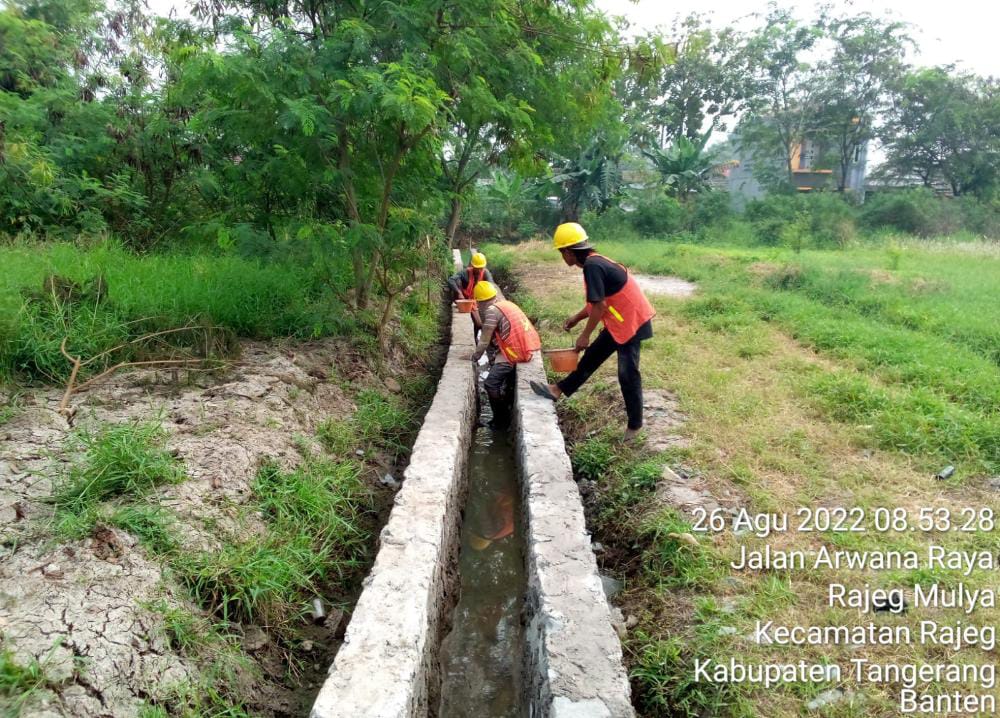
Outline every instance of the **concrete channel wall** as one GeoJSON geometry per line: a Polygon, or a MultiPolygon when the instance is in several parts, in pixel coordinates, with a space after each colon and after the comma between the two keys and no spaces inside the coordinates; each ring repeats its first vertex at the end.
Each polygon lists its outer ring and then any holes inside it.
{"type": "Polygon", "coordinates": [[[586,526],[582,504],[556,416],[554,403],[533,394],[528,380],[546,382],[540,354],[529,363],[519,365],[517,387],[517,450],[521,476],[527,574],[525,653],[522,677],[529,718],[629,718],[634,716],[620,642],[613,629],[609,611],[586,526]]]}
{"type": "MultiPolygon", "coordinates": [[[[389,520],[381,533],[379,551],[354,612],[342,646],[312,708],[310,718],[419,718],[436,713],[438,694],[438,652],[445,616],[454,606],[457,587],[456,569],[461,515],[467,488],[467,463],[477,406],[474,364],[458,357],[474,349],[469,317],[453,313],[448,356],[436,394],[419,433],[389,520]]],[[[456,250],[456,267],[462,266],[456,250]]]]}

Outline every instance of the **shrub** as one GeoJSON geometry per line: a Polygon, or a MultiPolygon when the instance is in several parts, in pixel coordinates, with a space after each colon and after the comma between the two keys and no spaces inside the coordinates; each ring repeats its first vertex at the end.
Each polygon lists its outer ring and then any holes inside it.
{"type": "Polygon", "coordinates": [[[689,210],[674,198],[663,196],[659,196],[639,202],[634,211],[628,215],[632,225],[640,234],[647,236],[664,236],[678,233],[687,229],[689,225],[689,210]]]}
{"type": "Polygon", "coordinates": [[[751,222],[759,242],[766,245],[790,244],[799,249],[806,247],[842,247],[854,240],[856,235],[856,210],[843,195],[826,192],[794,195],[776,194],[748,203],[745,212],[746,219],[751,222]]]}
{"type": "Polygon", "coordinates": [[[862,222],[870,229],[891,228],[899,231],[926,237],[941,233],[940,229],[948,224],[944,217],[946,213],[938,200],[930,190],[922,188],[874,195],[867,200],[862,211],[862,222]]]}
{"type": "Polygon", "coordinates": [[[903,191],[874,194],[865,202],[861,215],[864,224],[869,230],[891,229],[924,237],[955,234],[964,230],[981,236],[1000,237],[1000,206],[995,202],[984,202],[968,196],[953,198],[937,196],[928,188],[916,188],[903,191]]]}

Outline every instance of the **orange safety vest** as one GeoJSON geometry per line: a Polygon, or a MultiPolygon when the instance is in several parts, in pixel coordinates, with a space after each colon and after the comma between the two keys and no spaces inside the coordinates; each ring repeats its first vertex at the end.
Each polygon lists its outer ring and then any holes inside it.
{"type": "Polygon", "coordinates": [[[465,286],[462,289],[462,293],[465,299],[473,299],[474,293],[474,288],[477,283],[482,280],[485,274],[485,269],[481,269],[472,267],[466,267],[466,273],[467,277],[465,286]]]}
{"type": "MultiPolygon", "coordinates": [[[[621,290],[613,295],[605,297],[606,309],[601,319],[605,327],[617,344],[624,344],[633,338],[640,327],[655,316],[656,312],[627,268],[620,264],[613,262],[627,272],[627,279],[621,290]]],[[[594,254],[590,256],[606,259],[603,255],[594,254]]],[[[586,296],[586,279],[585,281],[585,298],[586,296]]],[[[588,301],[588,309],[592,306],[588,301]]]]}
{"type": "Polygon", "coordinates": [[[521,363],[530,361],[533,353],[541,348],[541,340],[536,330],[521,309],[514,303],[503,299],[493,304],[508,321],[509,329],[507,336],[503,336],[498,327],[493,336],[496,340],[500,349],[511,363],[521,363]]]}

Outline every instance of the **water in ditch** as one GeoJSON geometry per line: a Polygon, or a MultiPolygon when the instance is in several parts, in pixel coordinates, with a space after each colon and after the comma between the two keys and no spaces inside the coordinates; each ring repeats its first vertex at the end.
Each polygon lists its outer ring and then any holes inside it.
{"type": "MultiPolygon", "coordinates": [[[[512,431],[497,431],[484,427],[476,431],[469,462],[469,491],[462,530],[459,563],[461,593],[453,618],[452,630],[444,639],[441,650],[442,680],[439,718],[516,718],[521,715],[519,696],[519,674],[522,645],[521,609],[525,583],[518,488],[512,431]]],[[[490,418],[484,407],[484,422],[490,418]]]]}

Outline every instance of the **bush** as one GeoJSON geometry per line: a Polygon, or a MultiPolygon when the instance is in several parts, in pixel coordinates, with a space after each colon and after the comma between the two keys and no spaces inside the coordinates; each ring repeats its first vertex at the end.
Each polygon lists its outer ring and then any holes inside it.
{"type": "Polygon", "coordinates": [[[645,236],[660,236],[671,235],[686,230],[689,226],[689,213],[687,208],[683,206],[674,198],[661,196],[642,201],[638,204],[633,212],[627,215],[633,227],[641,234],[645,236]]]}
{"type": "Polygon", "coordinates": [[[745,212],[746,219],[751,222],[758,240],[762,244],[773,246],[792,243],[799,249],[806,247],[844,247],[856,238],[856,210],[843,195],[826,192],[816,192],[807,194],[776,194],[748,203],[745,212]],[[790,242],[789,234],[797,235],[796,241],[790,242]]]}
{"type": "Polygon", "coordinates": [[[873,195],[866,201],[861,214],[863,224],[870,230],[889,229],[924,237],[954,234],[963,231],[989,237],[1000,237],[1000,206],[995,202],[984,202],[968,196],[953,198],[937,196],[925,187],[896,192],[889,192],[873,195]]]}
{"type": "Polygon", "coordinates": [[[959,223],[953,213],[928,189],[922,188],[874,195],[867,200],[862,211],[862,222],[870,229],[890,228],[903,232],[926,237],[938,234],[946,234],[959,228],[959,223]]]}

